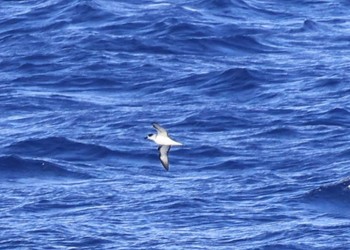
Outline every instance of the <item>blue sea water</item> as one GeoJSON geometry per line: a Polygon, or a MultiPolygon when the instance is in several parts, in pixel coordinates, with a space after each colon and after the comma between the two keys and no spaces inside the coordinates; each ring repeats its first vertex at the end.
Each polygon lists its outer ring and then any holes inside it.
{"type": "Polygon", "coordinates": [[[311,249],[350,249],[350,72],[350,2],[346,0],[295,0],[287,1],[265,0],[118,0],[32,0],[24,1],[9,0],[0,2],[0,233],[0,249],[311,249]],[[167,128],[171,136],[185,145],[170,150],[170,171],[164,171],[158,159],[157,146],[143,137],[154,132],[152,122],[157,122],[167,128]]]}

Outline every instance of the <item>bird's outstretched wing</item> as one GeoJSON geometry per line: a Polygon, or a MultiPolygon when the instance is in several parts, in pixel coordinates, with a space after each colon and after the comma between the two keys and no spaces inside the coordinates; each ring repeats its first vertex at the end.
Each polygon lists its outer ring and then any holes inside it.
{"type": "Polygon", "coordinates": [[[166,135],[167,136],[168,134],[166,130],[158,124],[157,123],[153,123],[152,126],[157,130],[158,134],[166,135]]]}
{"type": "Polygon", "coordinates": [[[172,146],[168,146],[162,145],[164,146],[159,146],[158,148],[159,154],[159,158],[164,168],[168,171],[169,169],[169,164],[168,153],[171,147],[172,146]]]}

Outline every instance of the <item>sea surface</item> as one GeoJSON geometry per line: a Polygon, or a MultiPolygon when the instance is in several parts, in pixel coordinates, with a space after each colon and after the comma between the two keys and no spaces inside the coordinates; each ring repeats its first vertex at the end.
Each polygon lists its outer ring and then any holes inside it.
{"type": "Polygon", "coordinates": [[[5,0],[0,3],[0,249],[263,249],[292,249],[309,250],[350,249],[350,2],[346,0],[143,0],[5,0]],[[157,145],[144,137],[154,132],[153,121],[166,128],[172,138],[183,143],[183,147],[172,147],[169,154],[171,170],[165,171],[158,158],[157,145]]]}

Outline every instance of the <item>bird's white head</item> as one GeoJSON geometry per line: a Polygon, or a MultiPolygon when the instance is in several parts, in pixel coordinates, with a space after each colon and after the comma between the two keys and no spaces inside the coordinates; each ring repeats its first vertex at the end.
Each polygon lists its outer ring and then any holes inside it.
{"type": "Polygon", "coordinates": [[[154,141],[156,139],[156,135],[154,134],[148,134],[146,138],[144,139],[148,139],[154,141]]]}

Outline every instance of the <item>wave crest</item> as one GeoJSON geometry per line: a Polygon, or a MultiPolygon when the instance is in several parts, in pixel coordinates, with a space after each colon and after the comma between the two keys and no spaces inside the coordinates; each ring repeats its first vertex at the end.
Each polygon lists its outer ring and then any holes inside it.
{"type": "Polygon", "coordinates": [[[46,161],[40,160],[35,160],[22,158],[18,156],[13,155],[9,156],[0,156],[0,178],[31,178],[35,177],[40,178],[55,178],[59,177],[70,178],[89,178],[90,176],[86,174],[76,172],[65,169],[64,167],[57,164],[46,161]]]}
{"type": "Polygon", "coordinates": [[[98,145],[90,144],[83,143],[70,140],[64,137],[47,137],[49,138],[35,139],[30,139],[13,144],[8,146],[6,150],[8,154],[18,154],[39,157],[46,157],[63,159],[73,161],[81,161],[82,159],[87,160],[94,160],[109,157],[121,156],[123,153],[118,151],[114,151],[106,147],[98,145]]]}

